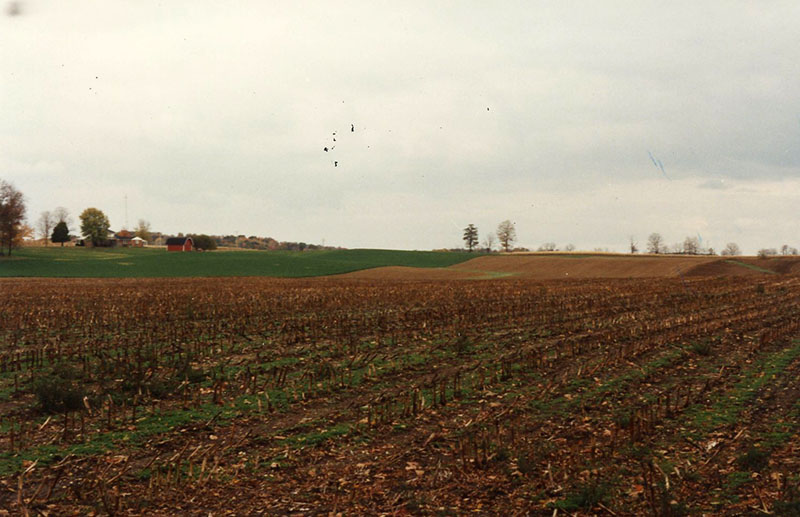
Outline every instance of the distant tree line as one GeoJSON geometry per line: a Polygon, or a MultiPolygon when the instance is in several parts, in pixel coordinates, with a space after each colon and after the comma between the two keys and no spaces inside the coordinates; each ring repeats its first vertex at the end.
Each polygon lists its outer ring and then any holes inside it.
{"type": "Polygon", "coordinates": [[[211,236],[219,247],[228,247],[259,250],[276,250],[299,251],[329,249],[342,249],[342,248],[302,242],[280,241],[270,237],[261,237],[253,235],[249,236],[241,235],[226,235],[224,236],[211,236]]]}
{"type": "MultiPolygon", "coordinates": [[[[704,247],[700,238],[687,236],[682,243],[676,243],[668,247],[660,233],[653,233],[648,237],[647,244],[647,252],[653,254],[672,254],[695,255],[717,255],[716,251],[711,247],[704,247]]],[[[785,244],[780,248],[780,252],[774,248],[765,248],[758,251],[758,257],[764,257],[782,255],[786,256],[799,254],[798,249],[785,244]]],[[[742,254],[741,250],[737,243],[729,242],[719,253],[723,256],[738,256],[742,254]]],[[[630,251],[633,255],[638,252],[638,247],[635,239],[632,235],[630,238],[630,251]]]]}

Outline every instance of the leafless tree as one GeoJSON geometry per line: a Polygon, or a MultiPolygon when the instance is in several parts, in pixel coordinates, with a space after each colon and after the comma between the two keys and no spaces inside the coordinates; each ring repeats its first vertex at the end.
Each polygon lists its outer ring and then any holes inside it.
{"type": "Polygon", "coordinates": [[[726,247],[722,250],[721,255],[726,256],[736,256],[741,255],[741,251],[737,243],[730,242],[732,243],[727,243],[726,247]]]}
{"type": "Polygon", "coordinates": [[[140,218],[134,231],[135,235],[136,236],[149,242],[152,236],[151,233],[151,227],[149,222],[140,218]]]}
{"type": "Polygon", "coordinates": [[[633,235],[632,234],[629,238],[629,242],[630,254],[634,254],[638,253],[639,249],[638,250],[637,243],[633,235]]]}
{"type": "Polygon", "coordinates": [[[43,211],[40,215],[39,219],[37,220],[36,227],[43,240],[46,247],[48,245],[51,235],[52,230],[57,221],[53,215],[50,211],[43,211]]]}
{"type": "Polygon", "coordinates": [[[490,233],[485,236],[485,237],[483,241],[483,246],[486,250],[486,251],[491,253],[493,251],[495,244],[495,235],[491,233],[490,233]]]}
{"type": "Polygon", "coordinates": [[[570,243],[565,246],[564,249],[567,252],[573,252],[575,249],[575,245],[574,245],[570,243]]]}
{"type": "Polygon", "coordinates": [[[695,237],[686,237],[683,244],[682,249],[683,253],[693,255],[699,254],[700,247],[699,240],[695,237]]]}
{"type": "Polygon", "coordinates": [[[777,250],[774,248],[765,249],[767,248],[763,249],[760,249],[757,254],[759,258],[766,258],[770,256],[774,256],[778,254],[777,250]]]}
{"type": "Polygon", "coordinates": [[[55,219],[56,223],[60,222],[64,222],[71,225],[71,218],[68,210],[64,207],[58,207],[53,210],[52,214],[55,219]]]}
{"type": "Polygon", "coordinates": [[[543,252],[541,251],[548,252],[557,251],[557,248],[555,243],[551,242],[548,242],[543,244],[539,247],[537,251],[543,252]]]}
{"type": "Polygon", "coordinates": [[[14,186],[4,180],[0,180],[0,257],[6,248],[10,257],[12,249],[16,244],[22,228],[26,210],[23,194],[17,190],[14,186]]]}
{"type": "Polygon", "coordinates": [[[505,252],[510,251],[516,239],[515,225],[509,220],[505,220],[499,224],[496,233],[499,241],[505,252]]]}
{"type": "Polygon", "coordinates": [[[656,254],[663,253],[665,247],[664,242],[662,236],[658,233],[652,233],[648,238],[648,246],[647,244],[648,253],[656,254]]]}

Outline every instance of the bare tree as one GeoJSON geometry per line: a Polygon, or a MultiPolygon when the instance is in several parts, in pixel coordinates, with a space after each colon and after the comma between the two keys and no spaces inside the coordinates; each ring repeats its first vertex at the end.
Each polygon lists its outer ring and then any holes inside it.
{"type": "Polygon", "coordinates": [[[483,241],[483,246],[486,250],[486,251],[490,253],[493,251],[495,244],[495,235],[492,233],[488,233],[485,237],[483,241]]]}
{"type": "Polygon", "coordinates": [[[56,222],[55,218],[50,211],[43,211],[37,221],[36,226],[39,233],[44,241],[46,247],[47,246],[51,235],[51,232],[56,222]]]}
{"type": "Polygon", "coordinates": [[[58,207],[53,210],[52,214],[55,219],[56,223],[63,222],[67,224],[68,226],[71,225],[71,218],[69,212],[66,208],[62,207],[58,207]]]}
{"type": "Polygon", "coordinates": [[[573,252],[575,249],[575,245],[574,245],[570,243],[564,247],[564,249],[567,252],[573,252]]]}
{"type": "Polygon", "coordinates": [[[763,249],[760,249],[757,254],[759,258],[766,258],[770,256],[774,256],[778,254],[778,251],[774,248],[765,249],[767,248],[763,249]]]}
{"type": "Polygon", "coordinates": [[[637,243],[633,235],[632,234],[629,238],[629,242],[630,254],[634,254],[638,253],[639,249],[638,250],[637,243]]]}
{"type": "Polygon", "coordinates": [[[551,252],[557,250],[556,245],[556,244],[552,242],[548,242],[543,244],[539,247],[537,251],[551,252]]]}
{"type": "Polygon", "coordinates": [[[721,255],[726,256],[736,256],[741,255],[741,251],[737,243],[730,242],[732,243],[727,243],[726,247],[722,250],[721,255]]]}
{"type": "Polygon", "coordinates": [[[135,236],[149,242],[152,236],[151,233],[151,227],[149,222],[140,218],[134,231],[135,236]]]}
{"type": "Polygon", "coordinates": [[[699,254],[700,246],[698,238],[694,237],[686,237],[683,244],[682,249],[683,253],[693,255],[699,254]]]}
{"type": "Polygon", "coordinates": [[[24,196],[12,185],[0,179],[0,257],[6,248],[10,257],[12,249],[19,243],[19,237],[23,229],[23,224],[26,208],[24,202],[24,196]]]}
{"type": "Polygon", "coordinates": [[[647,245],[648,253],[656,254],[663,253],[665,247],[664,242],[662,236],[658,233],[652,233],[648,238],[648,243],[647,245]]]}
{"type": "Polygon", "coordinates": [[[497,236],[500,243],[503,248],[503,250],[507,252],[511,250],[513,244],[516,240],[516,236],[515,225],[509,220],[505,220],[498,225],[497,232],[497,236]]]}

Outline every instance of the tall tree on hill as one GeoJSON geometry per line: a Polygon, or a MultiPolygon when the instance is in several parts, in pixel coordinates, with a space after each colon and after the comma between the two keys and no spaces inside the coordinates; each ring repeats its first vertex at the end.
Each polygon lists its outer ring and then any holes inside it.
{"type": "Polygon", "coordinates": [[[473,224],[469,224],[464,230],[463,238],[469,251],[472,252],[474,248],[478,243],[478,229],[473,224]]]}
{"type": "Polygon", "coordinates": [[[648,252],[654,254],[658,254],[663,252],[665,247],[664,242],[662,236],[658,233],[652,233],[648,238],[648,242],[647,246],[648,252]]]}
{"type": "Polygon", "coordinates": [[[6,249],[10,257],[12,250],[19,242],[19,237],[23,229],[23,223],[26,209],[23,194],[12,185],[0,179],[0,255],[1,257],[6,249]]]}
{"type": "Polygon", "coordinates": [[[56,222],[53,214],[49,211],[42,211],[37,222],[37,228],[41,236],[44,241],[45,246],[47,246],[51,233],[56,222]]]}
{"type": "Polygon", "coordinates": [[[62,248],[65,242],[69,242],[70,238],[68,224],[64,221],[59,221],[56,225],[52,233],[51,239],[53,243],[61,243],[62,248]]]}
{"type": "Polygon", "coordinates": [[[496,233],[499,241],[505,252],[510,251],[513,244],[516,240],[516,236],[515,225],[509,220],[505,220],[499,224],[496,233]]]}
{"type": "Polygon", "coordinates": [[[90,240],[95,247],[107,241],[110,224],[108,218],[101,210],[94,208],[86,208],[80,215],[82,235],[90,240]]]}

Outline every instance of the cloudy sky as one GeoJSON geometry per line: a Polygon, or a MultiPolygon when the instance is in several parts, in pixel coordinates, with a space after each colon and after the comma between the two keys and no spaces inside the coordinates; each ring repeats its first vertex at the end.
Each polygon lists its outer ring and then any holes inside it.
{"type": "Polygon", "coordinates": [[[748,253],[786,243],[800,248],[800,1],[518,1],[261,1],[23,0],[13,4],[4,0],[0,26],[0,176],[25,193],[31,223],[42,211],[65,205],[75,217],[87,206],[101,208],[116,229],[128,227],[145,218],[155,230],[171,233],[247,234],[349,247],[424,249],[460,246],[463,227],[476,223],[482,238],[506,218],[516,223],[519,245],[535,248],[545,242],[624,251],[631,234],[643,245],[649,233],[659,231],[670,245],[692,235],[718,250],[734,240],[748,253]]]}

